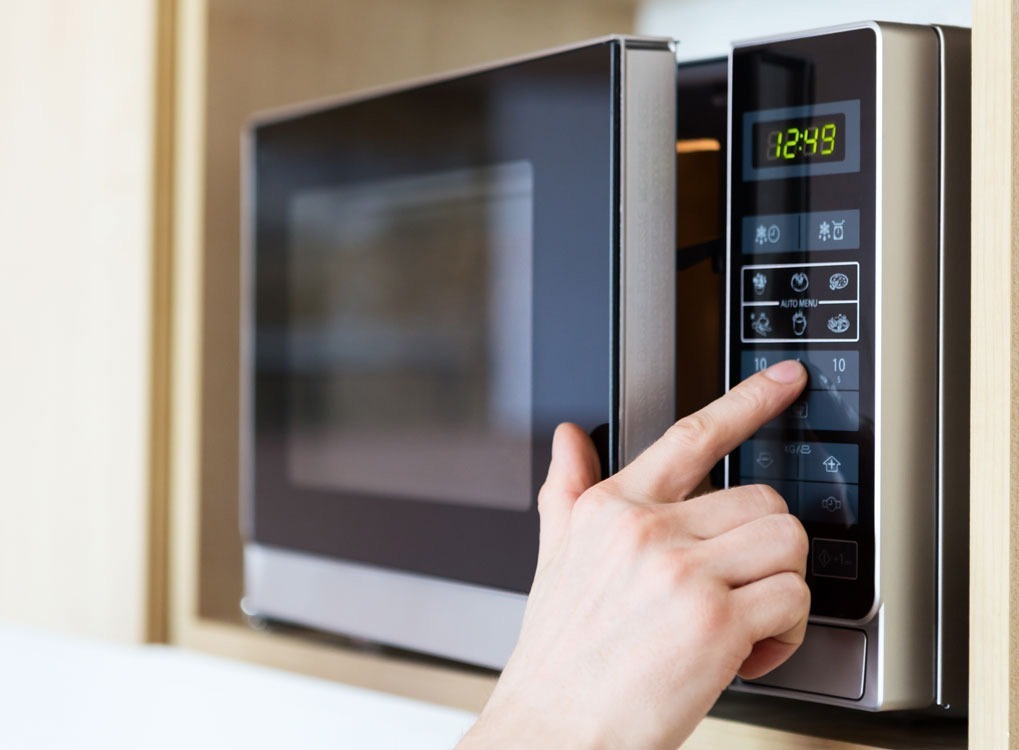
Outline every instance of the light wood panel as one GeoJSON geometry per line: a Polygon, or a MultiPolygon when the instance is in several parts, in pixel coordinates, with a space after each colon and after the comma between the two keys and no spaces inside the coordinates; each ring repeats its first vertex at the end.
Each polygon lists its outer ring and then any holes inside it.
{"type": "Polygon", "coordinates": [[[157,21],[155,0],[112,0],[94,5],[64,0],[4,3],[0,39],[0,264],[0,339],[4,360],[0,372],[0,616],[46,628],[132,641],[146,639],[150,627],[149,486],[150,352],[154,155],[153,83],[157,21]]]}
{"type": "Polygon", "coordinates": [[[1014,0],[975,0],[973,38],[973,176],[972,247],[973,251],[971,521],[971,548],[970,747],[982,749],[1019,748],[1019,686],[1016,672],[1019,637],[1019,564],[1019,509],[1015,506],[1019,485],[1017,426],[1019,366],[1017,344],[1016,258],[1019,247],[1017,184],[1019,177],[1019,102],[1017,64],[1019,3],[1014,0]]]}
{"type": "Polygon", "coordinates": [[[174,127],[172,204],[172,271],[171,402],[169,488],[169,516],[170,548],[168,594],[168,635],[170,642],[196,646],[192,631],[201,625],[197,603],[200,570],[198,548],[200,510],[201,394],[202,289],[203,285],[202,243],[205,86],[206,12],[204,0],[180,0],[175,7],[173,123],[174,127]]]}
{"type": "Polygon", "coordinates": [[[173,233],[173,191],[175,124],[174,120],[176,17],[176,9],[172,0],[156,0],[156,14],[154,74],[152,79],[154,119],[152,137],[154,168],[152,178],[152,260],[150,316],[150,349],[151,353],[148,474],[149,490],[148,560],[149,576],[147,638],[154,643],[167,640],[168,602],[170,449],[171,421],[173,233]]]}

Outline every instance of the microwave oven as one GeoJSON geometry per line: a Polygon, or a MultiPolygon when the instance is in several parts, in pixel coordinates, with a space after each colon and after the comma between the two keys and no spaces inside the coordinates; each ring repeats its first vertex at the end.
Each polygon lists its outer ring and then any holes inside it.
{"type": "Polygon", "coordinates": [[[969,36],[963,29],[866,23],[735,44],[728,59],[678,65],[670,39],[612,37],[440,77],[256,116],[244,137],[242,372],[242,525],[245,542],[245,612],[496,669],[508,659],[519,629],[537,552],[536,493],[547,469],[552,430],[566,420],[591,432],[607,475],[625,465],[681,416],[778,358],[798,358],[811,374],[804,397],[715,468],[703,489],[753,482],[774,485],[808,531],[811,619],[804,645],[785,665],[753,683],[736,680],[731,689],[872,710],[965,706],[968,488],[969,36]]]}

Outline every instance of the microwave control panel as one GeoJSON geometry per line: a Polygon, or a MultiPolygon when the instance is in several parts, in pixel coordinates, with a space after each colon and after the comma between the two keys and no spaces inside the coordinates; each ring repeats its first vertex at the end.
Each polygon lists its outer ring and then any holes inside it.
{"type": "Polygon", "coordinates": [[[728,312],[728,377],[730,386],[783,359],[799,359],[810,373],[805,392],[784,415],[767,425],[729,457],[728,485],[763,483],[775,488],[804,526],[811,541],[806,576],[812,592],[812,616],[854,621],[866,618],[875,601],[875,384],[877,173],[876,163],[877,41],[873,30],[860,28],[839,33],[804,37],[735,49],[732,59],[728,312]]]}
{"type": "Polygon", "coordinates": [[[805,575],[811,591],[811,615],[802,646],[782,666],[751,682],[736,680],[732,688],[874,711],[918,709],[966,710],[969,363],[969,31],[962,29],[873,22],[859,24],[736,44],[730,58],[729,218],[727,268],[727,383],[730,387],[780,360],[798,359],[810,374],[807,387],[790,409],[762,428],[726,459],[727,485],[768,483],[779,492],[804,526],[810,542],[805,575]]]}

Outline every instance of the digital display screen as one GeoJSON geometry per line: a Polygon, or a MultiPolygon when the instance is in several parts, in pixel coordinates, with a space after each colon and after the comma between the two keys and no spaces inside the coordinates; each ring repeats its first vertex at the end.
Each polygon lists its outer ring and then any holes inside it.
{"type": "Polygon", "coordinates": [[[833,162],[840,162],[845,159],[846,147],[846,123],[844,114],[837,113],[809,119],[800,118],[757,123],[753,124],[753,146],[752,163],[754,167],[833,162]]]}
{"type": "Polygon", "coordinates": [[[742,114],[742,174],[745,182],[859,172],[860,168],[860,99],[851,99],[780,108],[747,111],[742,114]]]}

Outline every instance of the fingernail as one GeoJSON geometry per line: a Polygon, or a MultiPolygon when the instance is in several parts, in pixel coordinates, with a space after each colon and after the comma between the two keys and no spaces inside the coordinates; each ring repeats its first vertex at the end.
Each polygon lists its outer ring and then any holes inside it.
{"type": "Polygon", "coordinates": [[[785,384],[792,384],[800,381],[803,376],[804,368],[797,360],[785,360],[769,367],[763,371],[768,378],[778,383],[785,384]]]}

